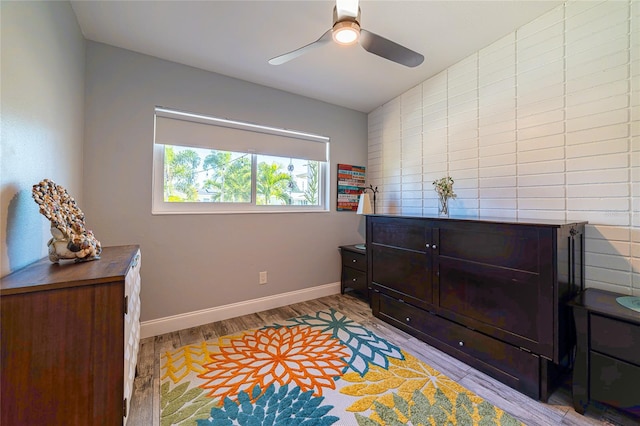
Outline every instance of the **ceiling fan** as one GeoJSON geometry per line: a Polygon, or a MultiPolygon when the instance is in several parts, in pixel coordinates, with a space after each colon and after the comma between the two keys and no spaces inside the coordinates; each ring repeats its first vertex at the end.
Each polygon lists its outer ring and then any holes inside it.
{"type": "Polygon", "coordinates": [[[365,50],[388,60],[410,67],[415,67],[421,64],[424,59],[423,55],[407,48],[376,34],[361,28],[360,23],[361,12],[357,0],[337,0],[333,10],[333,26],[328,30],[317,40],[300,48],[273,58],[268,61],[271,65],[281,65],[313,49],[334,41],[341,45],[351,45],[358,42],[365,50]]]}

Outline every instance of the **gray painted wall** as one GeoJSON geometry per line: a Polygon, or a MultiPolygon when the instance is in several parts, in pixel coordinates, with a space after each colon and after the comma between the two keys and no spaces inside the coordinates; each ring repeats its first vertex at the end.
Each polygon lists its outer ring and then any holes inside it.
{"type": "Polygon", "coordinates": [[[364,241],[364,220],[353,212],[336,212],[336,165],[340,163],[367,165],[367,116],[362,113],[247,82],[97,43],[87,41],[84,170],[85,212],[94,232],[103,245],[140,244],[142,249],[142,320],[146,321],[340,281],[340,260],[338,245],[364,241]],[[331,159],[330,212],[319,213],[174,215],[151,215],[153,116],[156,105],[324,135],[331,137],[331,159]],[[268,284],[260,286],[258,282],[259,271],[268,271],[268,284]]]}
{"type": "Polygon", "coordinates": [[[51,238],[48,219],[39,214],[37,205],[31,197],[32,186],[44,178],[49,178],[66,187],[83,209],[83,169],[82,156],[83,144],[85,43],[76,21],[75,15],[68,2],[2,2],[0,7],[1,33],[1,88],[0,207],[0,276],[6,275],[46,255],[46,243],[51,238]]]}

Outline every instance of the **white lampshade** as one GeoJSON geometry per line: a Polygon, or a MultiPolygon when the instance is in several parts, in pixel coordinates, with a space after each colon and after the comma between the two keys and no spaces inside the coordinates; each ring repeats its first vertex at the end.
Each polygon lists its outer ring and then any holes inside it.
{"type": "Polygon", "coordinates": [[[366,215],[367,214],[371,214],[372,212],[371,204],[369,194],[365,192],[360,195],[357,211],[357,214],[362,214],[366,215]]]}

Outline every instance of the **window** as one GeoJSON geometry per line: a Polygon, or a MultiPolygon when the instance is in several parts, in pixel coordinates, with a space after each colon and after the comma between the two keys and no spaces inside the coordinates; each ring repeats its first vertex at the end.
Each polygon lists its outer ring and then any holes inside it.
{"type": "Polygon", "coordinates": [[[153,170],[153,214],[182,213],[324,211],[328,210],[327,193],[329,138],[302,132],[282,129],[170,110],[156,107],[153,170]]]}

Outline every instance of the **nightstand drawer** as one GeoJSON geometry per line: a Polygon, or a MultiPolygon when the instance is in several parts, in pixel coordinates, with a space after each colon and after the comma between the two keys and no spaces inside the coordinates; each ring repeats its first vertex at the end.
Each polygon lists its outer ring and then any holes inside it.
{"type": "Polygon", "coordinates": [[[351,251],[343,250],[342,255],[342,259],[343,267],[353,268],[361,271],[366,272],[366,255],[363,253],[356,253],[351,251]]]}
{"type": "Polygon", "coordinates": [[[595,314],[591,314],[590,318],[591,334],[591,349],[599,352],[640,366],[640,327],[631,323],[602,316],[595,314]]]}
{"type": "Polygon", "coordinates": [[[355,290],[367,290],[366,272],[355,269],[348,267],[343,267],[343,286],[351,288],[355,290]]]}
{"type": "Polygon", "coordinates": [[[590,384],[589,386],[591,399],[606,403],[615,407],[623,409],[636,415],[640,415],[640,392],[638,392],[638,383],[640,383],[640,367],[591,351],[590,384]]]}

